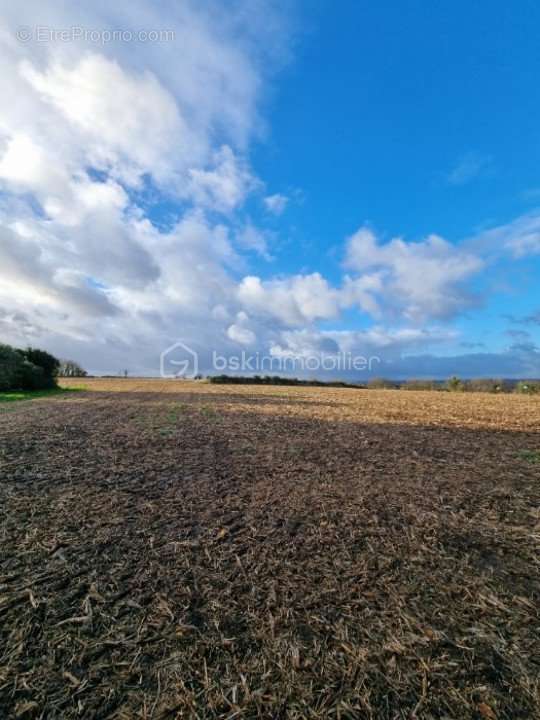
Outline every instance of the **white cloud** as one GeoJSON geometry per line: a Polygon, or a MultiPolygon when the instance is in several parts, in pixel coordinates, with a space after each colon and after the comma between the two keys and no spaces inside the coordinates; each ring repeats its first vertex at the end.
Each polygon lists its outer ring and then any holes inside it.
{"type": "Polygon", "coordinates": [[[288,369],[294,374],[305,377],[313,376],[312,367],[317,367],[317,375],[359,381],[365,380],[370,376],[388,373],[394,376],[410,354],[453,342],[457,335],[454,331],[435,327],[430,329],[408,328],[399,328],[395,329],[375,326],[366,330],[322,331],[315,329],[284,330],[271,344],[271,355],[277,362],[272,368],[280,367],[288,369]]]}
{"type": "Polygon", "coordinates": [[[250,312],[263,317],[272,317],[289,326],[300,325],[313,322],[320,319],[329,319],[337,316],[339,312],[339,292],[330,287],[327,281],[317,272],[310,275],[298,275],[288,278],[263,281],[258,277],[252,276],[245,277],[238,287],[237,296],[240,303],[250,312]]]}
{"type": "Polygon", "coordinates": [[[165,2],[158,10],[139,0],[130,4],[129,15],[101,0],[86,8],[29,0],[15,12],[9,6],[2,8],[3,37],[13,40],[4,44],[1,57],[4,70],[0,79],[2,97],[16,97],[16,102],[4,103],[0,115],[0,155],[4,155],[2,177],[12,190],[35,189],[37,183],[51,194],[69,194],[65,187],[73,176],[91,167],[128,186],[136,187],[149,178],[169,194],[173,194],[225,212],[239,205],[258,182],[250,173],[244,153],[251,137],[259,133],[260,123],[256,109],[263,68],[267,72],[272,27],[288,36],[269,3],[259,3],[256,9],[245,1],[225,10],[217,3],[165,2]],[[62,29],[73,27],[131,32],[154,28],[169,29],[175,39],[159,43],[120,42],[103,44],[88,41],[16,43],[15,32],[21,25],[62,29]],[[1,152],[9,144],[10,153],[1,152]]]}
{"type": "Polygon", "coordinates": [[[491,232],[490,237],[503,240],[504,249],[510,252],[514,257],[519,258],[540,254],[540,216],[531,215],[517,220],[503,228],[491,232]]]}
{"type": "Polygon", "coordinates": [[[254,345],[258,337],[256,335],[248,326],[250,322],[249,317],[245,312],[241,311],[237,313],[236,322],[229,326],[227,330],[227,336],[235,342],[244,345],[254,345]]]}
{"type": "Polygon", "coordinates": [[[386,312],[417,322],[430,318],[441,319],[448,318],[476,304],[477,300],[465,287],[465,282],[481,270],[483,266],[482,259],[471,252],[449,243],[437,235],[431,235],[421,242],[406,242],[400,238],[395,238],[386,243],[380,243],[374,233],[369,228],[362,228],[347,240],[346,266],[362,273],[370,272],[369,276],[361,275],[359,280],[348,281],[346,289],[349,297],[354,297],[355,289],[360,285],[358,289],[360,306],[374,314],[386,312]]]}
{"type": "Polygon", "coordinates": [[[519,217],[511,222],[483,232],[468,241],[470,245],[486,255],[492,257],[509,256],[519,259],[540,254],[540,213],[536,211],[519,217]]]}
{"type": "Polygon", "coordinates": [[[243,248],[254,251],[269,262],[272,258],[268,250],[268,245],[267,238],[270,233],[262,231],[249,222],[237,232],[236,237],[238,244],[243,248]]]}
{"type": "MultiPolygon", "coordinates": [[[[206,219],[205,211],[233,212],[258,185],[245,158],[250,138],[260,132],[256,106],[265,56],[265,73],[273,54],[262,47],[273,42],[271,5],[240,2],[225,13],[219,3],[164,3],[158,10],[136,0],[130,6],[129,17],[101,0],[86,9],[29,1],[15,13],[7,6],[3,12],[3,36],[13,38],[18,25],[64,28],[75,26],[105,29],[173,28],[176,40],[168,43],[10,43],[3,45],[0,93],[15,100],[0,109],[0,311],[7,339],[23,344],[30,332],[53,351],[64,352],[72,344],[84,344],[81,359],[103,370],[124,352],[134,353],[139,368],[158,355],[166,338],[185,333],[194,341],[223,337],[237,306],[233,276],[243,264],[231,241],[232,230],[226,224],[206,219]],[[159,201],[177,199],[179,219],[167,232],[159,232],[147,216],[148,196],[159,201]]],[[[266,254],[263,233],[253,226],[244,241],[266,254]]],[[[245,341],[253,331],[237,320],[245,341]]]]}
{"type": "Polygon", "coordinates": [[[84,146],[88,163],[130,184],[136,184],[144,173],[150,173],[158,183],[171,182],[176,172],[204,159],[206,142],[204,136],[189,127],[171,93],[166,90],[151,72],[131,73],[125,70],[115,61],[94,53],[82,57],[77,64],[68,66],[54,57],[44,72],[40,72],[28,62],[21,62],[20,69],[21,75],[32,87],[43,101],[52,105],[71,129],[79,134],[78,142],[84,146]]]}
{"type": "Polygon", "coordinates": [[[346,307],[356,306],[369,315],[376,318],[382,317],[383,313],[382,309],[379,304],[378,295],[384,292],[384,276],[382,272],[376,272],[372,273],[367,273],[357,277],[345,276],[341,293],[342,304],[346,307]]]}
{"type": "Polygon", "coordinates": [[[237,158],[229,146],[222,146],[214,155],[212,168],[207,170],[192,168],[188,171],[189,177],[188,193],[194,200],[197,205],[220,210],[225,212],[230,211],[242,204],[250,191],[257,187],[259,183],[249,170],[246,164],[237,158]]]}
{"type": "Polygon", "coordinates": [[[264,203],[268,211],[276,215],[281,215],[284,211],[288,203],[288,197],[279,193],[264,197],[264,203]]]}

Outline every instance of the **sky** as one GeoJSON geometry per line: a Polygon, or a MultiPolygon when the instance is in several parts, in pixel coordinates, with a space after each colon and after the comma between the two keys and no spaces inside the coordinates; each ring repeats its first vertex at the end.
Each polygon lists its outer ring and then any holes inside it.
{"type": "Polygon", "coordinates": [[[238,371],[363,380],[369,377],[540,377],[540,92],[540,5],[535,2],[475,2],[279,0],[93,2],[85,7],[53,0],[0,1],[0,307],[0,343],[44,348],[97,374],[168,375],[238,371]]]}

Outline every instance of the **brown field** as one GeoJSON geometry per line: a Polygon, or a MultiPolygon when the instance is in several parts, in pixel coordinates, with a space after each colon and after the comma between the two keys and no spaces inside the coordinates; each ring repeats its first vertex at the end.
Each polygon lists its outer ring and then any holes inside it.
{"type": "Polygon", "coordinates": [[[203,382],[136,380],[71,380],[89,391],[0,405],[0,718],[269,718],[476,719],[540,718],[540,399],[526,396],[286,387],[213,386],[203,382]]]}

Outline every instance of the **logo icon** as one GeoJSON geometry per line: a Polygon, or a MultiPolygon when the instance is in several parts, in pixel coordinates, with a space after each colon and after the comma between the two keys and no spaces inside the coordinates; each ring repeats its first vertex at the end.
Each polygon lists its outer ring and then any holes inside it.
{"type": "Polygon", "coordinates": [[[192,379],[196,377],[198,373],[198,353],[181,341],[177,341],[161,353],[160,358],[160,374],[162,378],[181,378],[192,379]]]}

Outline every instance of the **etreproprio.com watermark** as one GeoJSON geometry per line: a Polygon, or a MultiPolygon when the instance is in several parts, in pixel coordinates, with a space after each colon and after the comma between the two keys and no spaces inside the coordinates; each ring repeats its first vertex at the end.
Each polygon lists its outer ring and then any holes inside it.
{"type": "Polygon", "coordinates": [[[124,29],[91,28],[82,26],[73,26],[61,28],[41,25],[21,26],[15,32],[16,39],[22,43],[36,42],[41,43],[55,43],[86,42],[104,45],[111,43],[128,43],[132,42],[147,43],[171,42],[175,40],[175,31],[171,29],[142,28],[134,30],[124,29]]]}
{"type": "MultiPolygon", "coordinates": [[[[382,362],[378,356],[365,356],[349,352],[323,353],[315,353],[299,355],[280,355],[264,354],[259,352],[251,353],[245,351],[235,354],[226,355],[214,350],[211,354],[210,369],[211,373],[268,374],[285,374],[371,372],[375,366],[382,362]]],[[[197,352],[181,341],[177,341],[160,354],[160,375],[164,378],[182,378],[191,379],[199,375],[199,356],[197,352]]]]}

